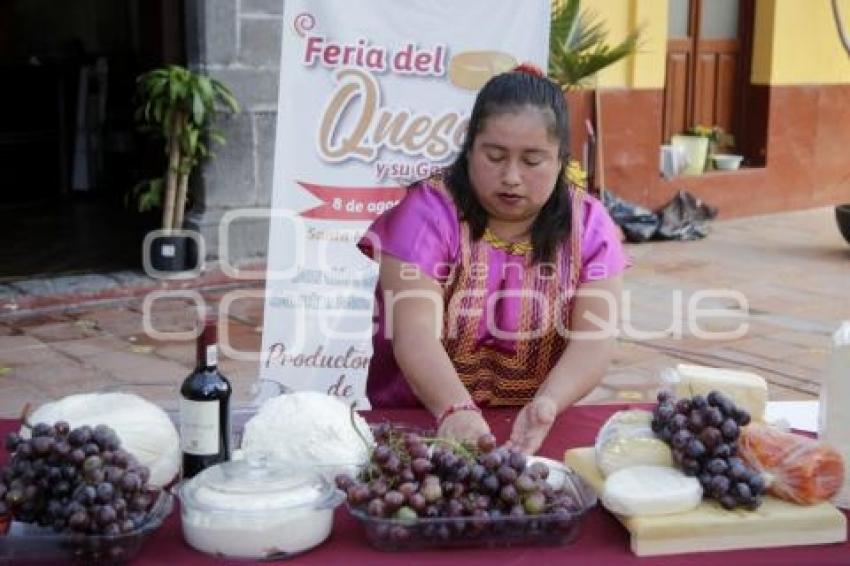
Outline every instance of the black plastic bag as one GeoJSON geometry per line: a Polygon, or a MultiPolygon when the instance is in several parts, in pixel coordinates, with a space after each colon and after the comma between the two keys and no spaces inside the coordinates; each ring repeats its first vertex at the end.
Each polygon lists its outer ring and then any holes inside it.
{"type": "Polygon", "coordinates": [[[639,205],[621,199],[608,190],[604,190],[603,194],[605,206],[615,223],[622,229],[627,241],[637,243],[650,240],[655,234],[659,226],[659,217],[650,210],[639,205]]]}
{"type": "Polygon", "coordinates": [[[709,231],[709,222],[717,216],[717,209],[708,205],[697,197],[686,191],[680,190],[669,203],[664,206],[659,212],[660,224],[655,235],[656,239],[671,240],[692,240],[701,239],[707,236],[709,231]]]}

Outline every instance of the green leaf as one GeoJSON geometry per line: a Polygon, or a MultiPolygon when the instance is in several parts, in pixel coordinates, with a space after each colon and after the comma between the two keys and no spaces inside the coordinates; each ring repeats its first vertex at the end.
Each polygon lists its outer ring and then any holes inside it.
{"type": "Polygon", "coordinates": [[[156,123],[163,123],[164,112],[165,113],[169,112],[169,110],[165,108],[165,101],[161,99],[156,99],[153,104],[153,118],[156,123]]]}
{"type": "Polygon", "coordinates": [[[216,79],[212,79],[212,84],[218,99],[229,109],[234,112],[239,112],[240,110],[239,105],[230,89],[225,85],[216,79]]]}
{"type": "Polygon", "coordinates": [[[209,77],[203,76],[199,76],[197,80],[198,89],[204,100],[205,106],[210,106],[213,104],[215,97],[215,92],[212,85],[212,82],[209,77]]]}
{"type": "Polygon", "coordinates": [[[199,141],[196,147],[197,155],[202,158],[206,158],[209,154],[208,148],[207,147],[204,143],[199,141]]]}
{"type": "Polygon", "coordinates": [[[552,15],[550,23],[550,51],[557,45],[561,45],[566,44],[568,39],[574,28],[578,17],[580,4],[579,0],[567,0],[567,2],[561,4],[552,15]]]}
{"type": "Polygon", "coordinates": [[[155,98],[161,96],[165,89],[168,85],[167,79],[163,78],[159,78],[152,81],[149,91],[151,98],[155,98]]]}
{"type": "Polygon", "coordinates": [[[205,109],[203,101],[199,92],[192,92],[192,117],[194,124],[200,127],[203,125],[205,114],[205,109]]]}
{"type": "Polygon", "coordinates": [[[183,105],[185,102],[187,91],[186,85],[184,81],[180,79],[175,79],[171,81],[170,99],[172,104],[177,105],[183,105]]]}
{"type": "Polygon", "coordinates": [[[130,196],[137,201],[139,212],[144,212],[161,206],[164,189],[164,179],[158,177],[157,179],[147,180],[141,182],[134,186],[130,194],[124,199],[128,205],[130,196]]]}
{"type": "Polygon", "coordinates": [[[185,135],[186,142],[186,146],[184,150],[187,156],[191,157],[195,155],[197,150],[199,134],[198,130],[194,128],[187,128],[186,137],[185,135]]]}

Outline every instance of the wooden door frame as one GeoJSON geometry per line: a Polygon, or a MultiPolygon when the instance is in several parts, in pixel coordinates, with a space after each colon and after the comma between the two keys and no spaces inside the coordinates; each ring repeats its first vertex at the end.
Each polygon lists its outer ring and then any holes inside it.
{"type": "Polygon", "coordinates": [[[702,0],[689,0],[689,17],[688,28],[690,48],[689,49],[691,56],[688,62],[688,90],[686,106],[686,114],[688,122],[692,121],[695,113],[695,109],[697,76],[697,67],[699,59],[699,43],[701,28],[701,17],[702,0]]]}
{"type": "Polygon", "coordinates": [[[738,59],[741,63],[737,84],[737,94],[735,101],[737,111],[734,122],[734,129],[736,150],[745,156],[746,164],[752,166],[765,166],[766,150],[768,102],[767,89],[753,85],[751,81],[755,15],[755,0],[739,0],[739,30],[740,52],[742,56],[738,59]]]}

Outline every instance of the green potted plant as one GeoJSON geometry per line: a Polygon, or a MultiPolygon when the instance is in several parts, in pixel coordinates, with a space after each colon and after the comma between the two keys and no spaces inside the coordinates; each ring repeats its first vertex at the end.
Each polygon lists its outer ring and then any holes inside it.
{"type": "Polygon", "coordinates": [[[221,110],[238,113],[239,106],[230,89],[218,80],[176,65],[166,67],[153,70],[138,77],[137,82],[138,103],[135,116],[140,129],[163,140],[167,164],[164,176],[138,183],[131,194],[141,212],[158,207],[162,208],[161,234],[152,240],[150,252],[151,265],[159,271],[183,271],[186,265],[195,265],[197,250],[192,247],[193,240],[182,232],[190,175],[201,161],[212,156],[207,140],[222,144],[226,141],[221,132],[212,126],[216,115],[221,110]]]}

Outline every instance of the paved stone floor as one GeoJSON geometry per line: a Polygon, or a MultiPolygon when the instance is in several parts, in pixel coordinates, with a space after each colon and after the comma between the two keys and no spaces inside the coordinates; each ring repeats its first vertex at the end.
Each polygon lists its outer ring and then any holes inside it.
{"type": "MultiPolygon", "coordinates": [[[[663,371],[681,361],[756,371],[769,381],[771,400],[815,399],[827,359],[830,335],[842,320],[850,320],[850,248],[837,232],[831,207],[811,210],[716,222],[708,239],[695,242],[659,242],[627,246],[635,262],[626,275],[627,302],[618,354],[600,386],[582,402],[642,401],[651,398],[663,383],[663,371]],[[736,337],[717,339],[721,332],[737,329],[746,323],[746,332],[736,337]],[[702,313],[687,308],[695,300],[702,313]]],[[[172,408],[176,403],[177,388],[193,363],[194,347],[192,340],[155,340],[143,330],[142,296],[90,304],[70,302],[37,309],[19,309],[0,313],[0,416],[18,415],[25,402],[37,404],[75,392],[123,390],[136,392],[172,408]]],[[[259,352],[263,322],[262,298],[235,300],[226,322],[232,346],[242,352],[259,352]]],[[[187,298],[155,301],[151,326],[162,332],[190,331],[194,323],[194,308],[187,298]]],[[[224,356],[221,365],[234,384],[237,405],[249,402],[257,378],[259,354],[252,354],[249,362],[224,356]]],[[[218,283],[198,290],[213,304],[232,290],[218,283]]]]}

